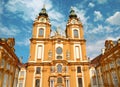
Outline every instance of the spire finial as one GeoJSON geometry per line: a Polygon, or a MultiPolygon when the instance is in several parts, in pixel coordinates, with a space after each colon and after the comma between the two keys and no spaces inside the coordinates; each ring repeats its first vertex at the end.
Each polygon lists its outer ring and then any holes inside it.
{"type": "Polygon", "coordinates": [[[77,18],[77,16],[72,6],[71,7],[70,13],[69,17],[72,18],[72,17],[77,18]]]}
{"type": "Polygon", "coordinates": [[[70,10],[73,10],[73,6],[72,5],[70,10]]]}
{"type": "Polygon", "coordinates": [[[43,15],[47,17],[48,17],[48,15],[45,8],[45,4],[43,4],[43,7],[40,13],[39,12],[39,16],[43,15]]]}
{"type": "Polygon", "coordinates": [[[45,8],[45,4],[43,4],[43,8],[45,8]]]}

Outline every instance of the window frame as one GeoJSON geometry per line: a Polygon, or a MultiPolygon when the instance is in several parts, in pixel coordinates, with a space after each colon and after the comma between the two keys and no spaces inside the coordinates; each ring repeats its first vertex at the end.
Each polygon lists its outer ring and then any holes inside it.
{"type": "Polygon", "coordinates": [[[77,73],[81,73],[81,66],[78,66],[77,69],[77,73]]]}
{"type": "Polygon", "coordinates": [[[40,87],[40,80],[41,79],[37,78],[35,80],[35,87],[40,87]],[[37,82],[38,80],[38,84],[37,82]]]}
{"type": "Polygon", "coordinates": [[[41,74],[41,67],[36,67],[36,74],[41,74]]]}
{"type": "Polygon", "coordinates": [[[77,29],[75,29],[74,28],[73,33],[74,38],[79,38],[79,34],[77,29]]]}
{"type": "Polygon", "coordinates": [[[38,35],[41,37],[45,36],[44,35],[44,31],[45,32],[43,28],[40,28],[39,31],[38,35]]]}
{"type": "Polygon", "coordinates": [[[58,77],[57,80],[57,84],[62,84],[62,77],[58,77]]]}
{"type": "Polygon", "coordinates": [[[63,65],[59,64],[57,66],[57,71],[58,73],[62,73],[62,66],[63,65]]]}

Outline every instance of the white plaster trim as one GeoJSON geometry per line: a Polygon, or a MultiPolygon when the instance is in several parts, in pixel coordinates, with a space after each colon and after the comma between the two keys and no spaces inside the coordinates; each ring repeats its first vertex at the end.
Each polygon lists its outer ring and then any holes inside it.
{"type": "Polygon", "coordinates": [[[34,67],[34,71],[33,78],[33,86],[32,87],[36,86],[35,85],[35,75],[36,67],[34,67]]]}
{"type": "Polygon", "coordinates": [[[25,87],[26,81],[26,70],[22,70],[24,71],[24,80],[23,87],[25,87]]]}
{"type": "Polygon", "coordinates": [[[66,81],[65,84],[66,82],[66,87],[70,87],[70,81],[69,77],[66,77],[66,81]],[[67,84],[67,79],[69,84],[68,86],[67,84]]]}
{"type": "Polygon", "coordinates": [[[79,52],[80,50],[79,55],[80,60],[82,60],[82,54],[81,45],[79,44],[74,44],[74,59],[76,62],[77,57],[76,59],[76,51],[75,53],[76,48],[75,47],[78,46],[79,48],[79,52]]]}
{"type": "Polygon", "coordinates": [[[43,62],[44,54],[44,44],[37,43],[36,46],[35,57],[35,61],[37,61],[37,57],[38,53],[37,50],[38,52],[38,46],[41,45],[42,47],[42,55],[41,59],[43,62]]]}
{"type": "Polygon", "coordinates": [[[36,36],[37,34],[36,38],[38,38],[39,34],[39,30],[40,28],[44,29],[44,33],[43,37],[45,38],[45,35],[46,31],[45,27],[37,27],[37,32],[36,36]]]}
{"type": "Polygon", "coordinates": [[[84,84],[85,84],[84,79],[84,75],[83,66],[81,66],[82,73],[81,71],[82,75],[82,81],[83,87],[85,87],[84,84]]]}
{"type": "Polygon", "coordinates": [[[62,54],[59,55],[62,56],[62,59],[59,60],[63,60],[64,59],[63,56],[64,58],[63,53],[63,44],[60,44],[56,43],[55,46],[55,60],[58,60],[57,57],[59,54],[56,53],[56,49],[57,47],[61,47],[62,49],[62,54]]]}
{"type": "Polygon", "coordinates": [[[80,29],[78,28],[72,28],[72,34],[72,38],[74,38],[74,31],[73,33],[74,30],[78,30],[78,38],[80,38],[80,29]]]}

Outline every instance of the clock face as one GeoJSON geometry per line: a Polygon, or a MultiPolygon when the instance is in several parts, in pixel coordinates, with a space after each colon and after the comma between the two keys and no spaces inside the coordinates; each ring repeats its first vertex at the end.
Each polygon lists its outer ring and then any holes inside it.
{"type": "Polygon", "coordinates": [[[46,19],[42,17],[41,19],[40,17],[40,22],[46,22],[46,19]]]}
{"type": "Polygon", "coordinates": [[[76,20],[71,20],[71,23],[74,24],[76,23],[76,20]]]}

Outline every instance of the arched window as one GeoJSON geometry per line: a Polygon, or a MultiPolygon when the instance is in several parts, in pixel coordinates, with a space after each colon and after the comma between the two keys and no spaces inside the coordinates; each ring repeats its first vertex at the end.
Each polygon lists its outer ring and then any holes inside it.
{"type": "Polygon", "coordinates": [[[44,34],[44,29],[40,28],[39,31],[39,36],[43,36],[44,34]]]}
{"type": "Polygon", "coordinates": [[[62,78],[60,77],[57,78],[57,83],[60,84],[62,83],[62,78]]]}
{"type": "Polygon", "coordinates": [[[63,65],[59,64],[57,66],[57,72],[60,73],[62,72],[62,66],[63,65]]]}
{"type": "Polygon", "coordinates": [[[75,29],[73,32],[74,32],[74,38],[78,38],[78,30],[75,29]]]}

